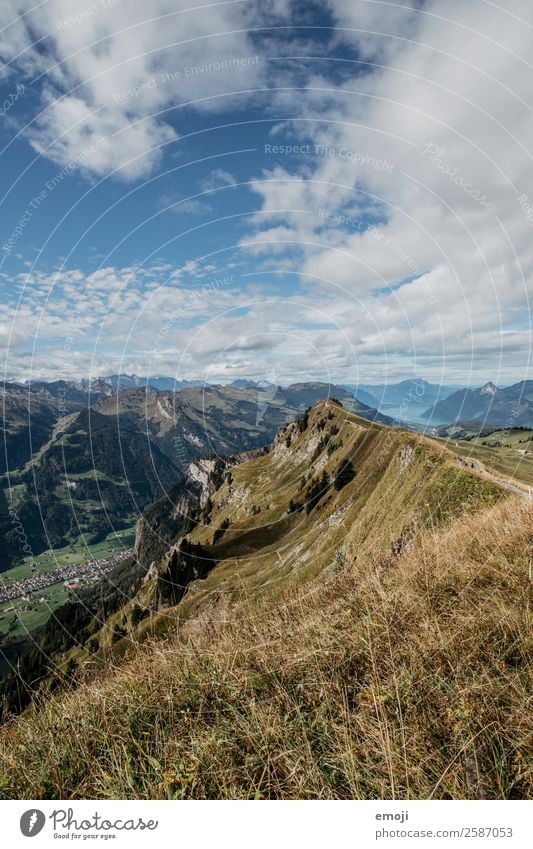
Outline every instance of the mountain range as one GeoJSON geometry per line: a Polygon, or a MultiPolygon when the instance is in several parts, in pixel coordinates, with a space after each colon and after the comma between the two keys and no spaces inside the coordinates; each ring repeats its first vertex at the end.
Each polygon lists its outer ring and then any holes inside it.
{"type": "Polygon", "coordinates": [[[420,417],[433,424],[451,424],[461,421],[476,421],[505,428],[533,426],[533,380],[524,380],[505,388],[500,388],[490,381],[478,389],[462,389],[435,403],[422,413],[420,417]]]}
{"type": "Polygon", "coordinates": [[[443,400],[462,387],[428,383],[429,382],[420,378],[404,380],[397,383],[379,384],[354,384],[344,385],[345,388],[352,392],[363,402],[378,409],[382,412],[401,419],[416,421],[420,419],[422,411],[430,405],[435,405],[439,400],[443,400]]]}
{"type": "MultiPolygon", "coordinates": [[[[510,406],[508,402],[519,400],[519,410],[515,416],[523,426],[533,426],[531,411],[531,381],[524,380],[505,388],[498,388],[490,381],[480,388],[469,389],[463,386],[432,383],[419,377],[392,383],[351,383],[339,385],[363,404],[395,419],[416,423],[430,421],[434,424],[452,424],[459,420],[463,421],[486,420],[487,424],[501,426],[510,406]],[[493,388],[506,395],[500,395],[496,403],[487,404],[487,397],[493,388]],[[450,404],[445,403],[450,398],[450,404]]],[[[24,389],[31,391],[36,404],[38,394],[44,402],[51,397],[61,400],[68,412],[90,404],[102,397],[106,397],[128,389],[150,388],[162,391],[176,392],[189,388],[200,388],[209,385],[200,380],[180,380],[167,376],[141,376],[121,373],[90,379],[83,378],[76,381],[28,381],[24,384],[6,383],[10,394],[18,387],[22,398],[24,389]]],[[[285,388],[264,380],[240,378],[225,385],[230,388],[249,390],[273,395],[285,388]]]]}

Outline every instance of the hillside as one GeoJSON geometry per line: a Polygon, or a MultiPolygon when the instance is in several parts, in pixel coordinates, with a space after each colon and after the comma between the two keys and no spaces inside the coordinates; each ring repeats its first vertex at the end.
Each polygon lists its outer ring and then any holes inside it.
{"type": "Polygon", "coordinates": [[[38,493],[30,477],[23,472],[53,439],[60,420],[87,409],[88,404],[101,396],[96,393],[91,394],[65,381],[60,380],[51,383],[35,382],[24,386],[5,382],[0,389],[2,400],[2,449],[0,453],[0,536],[3,542],[0,561],[0,573],[19,561],[23,554],[20,536],[15,530],[9,509],[16,510],[17,521],[24,527],[28,544],[37,553],[60,540],[65,529],[70,528],[72,516],[60,516],[60,510],[56,510],[57,522],[54,518],[53,508],[49,513],[47,503],[38,504],[38,493]],[[42,519],[43,513],[48,521],[50,538],[48,541],[42,519]]]}
{"type": "MultiPolygon", "coordinates": [[[[506,490],[497,484],[472,472],[469,466],[439,443],[408,432],[366,422],[333,401],[318,405],[297,422],[281,428],[270,450],[242,463],[242,457],[194,462],[184,481],[167,496],[148,509],[138,523],[136,546],[137,559],[152,575],[135,598],[102,626],[91,631],[91,654],[100,645],[104,656],[111,645],[115,651],[125,648],[124,640],[117,643],[116,633],[136,638],[138,610],[143,612],[142,630],[164,627],[165,617],[158,619],[158,611],[174,605],[189,591],[180,615],[222,588],[230,597],[243,582],[254,593],[290,582],[307,581],[336,561],[359,556],[375,557],[399,550],[424,528],[439,525],[459,514],[496,502],[506,490]]],[[[90,656],[77,647],[71,658],[78,664],[90,656]]]]}
{"type": "Polygon", "coordinates": [[[533,489],[533,430],[522,428],[512,428],[500,429],[490,426],[480,428],[473,425],[469,431],[469,425],[461,424],[442,429],[442,436],[448,439],[447,445],[454,453],[463,458],[470,466],[478,469],[481,474],[495,474],[509,488],[521,488],[526,494],[533,489]]]}
{"type": "MultiPolygon", "coordinates": [[[[4,382],[0,388],[2,402],[2,450],[0,454],[0,475],[13,470],[29,460],[33,453],[37,452],[51,436],[54,425],[61,416],[86,408],[88,401],[88,393],[77,389],[65,381],[56,381],[51,383],[36,382],[26,386],[4,382]]],[[[93,400],[100,396],[96,395],[93,400]]]]}
{"type": "MultiPolygon", "coordinates": [[[[176,515],[188,514],[172,542],[169,508],[155,505],[143,520],[153,528],[160,517],[167,532],[164,555],[143,568],[144,578],[134,596],[101,623],[85,629],[90,648],[77,647],[54,657],[67,676],[56,695],[42,694],[28,710],[0,733],[0,786],[4,798],[525,798],[533,788],[528,759],[528,648],[531,634],[527,602],[533,508],[530,500],[513,496],[472,470],[442,444],[411,433],[368,423],[328,401],[280,431],[269,453],[191,472],[197,490],[176,506],[176,515]]],[[[137,549],[145,542],[146,526],[139,524],[137,549]]]]}
{"type": "MultiPolygon", "coordinates": [[[[217,565],[212,577],[195,589],[195,600],[210,591],[210,581],[248,580],[256,588],[287,578],[303,582],[339,559],[384,555],[407,544],[419,529],[442,523],[469,508],[492,503],[500,497],[499,488],[457,468],[457,460],[444,449],[433,449],[430,442],[407,432],[369,424],[331,402],[314,407],[308,416],[280,431],[269,454],[233,468],[217,491],[209,496],[209,510],[204,508],[196,527],[186,537],[187,543],[200,548],[204,559],[217,565]]],[[[171,549],[163,566],[169,570],[172,584],[172,563],[184,542],[179,542],[178,551],[171,549]]]]}

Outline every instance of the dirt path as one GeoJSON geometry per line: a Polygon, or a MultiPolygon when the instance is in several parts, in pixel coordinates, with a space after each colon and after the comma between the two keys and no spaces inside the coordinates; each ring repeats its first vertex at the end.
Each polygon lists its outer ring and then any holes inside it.
{"type": "Polygon", "coordinates": [[[528,500],[533,497],[532,488],[517,481],[512,482],[508,479],[504,478],[493,472],[479,460],[475,460],[467,461],[456,455],[458,464],[462,468],[473,470],[482,478],[490,481],[503,488],[528,500]]]}

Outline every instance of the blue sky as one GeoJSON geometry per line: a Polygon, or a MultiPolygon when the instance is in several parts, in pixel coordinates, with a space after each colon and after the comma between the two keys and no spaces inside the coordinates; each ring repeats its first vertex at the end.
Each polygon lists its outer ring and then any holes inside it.
{"type": "Polygon", "coordinates": [[[158,0],[148,8],[137,0],[47,0],[31,9],[15,0],[7,0],[0,42],[1,247],[0,282],[4,305],[0,341],[7,378],[72,378],[121,371],[226,380],[247,376],[278,380],[384,381],[419,375],[435,381],[479,384],[490,378],[503,385],[530,376],[530,296],[533,265],[531,160],[533,68],[528,62],[533,13],[527,1],[515,0],[503,10],[483,0],[459,8],[451,0],[302,4],[288,1],[193,3],[158,0]]]}

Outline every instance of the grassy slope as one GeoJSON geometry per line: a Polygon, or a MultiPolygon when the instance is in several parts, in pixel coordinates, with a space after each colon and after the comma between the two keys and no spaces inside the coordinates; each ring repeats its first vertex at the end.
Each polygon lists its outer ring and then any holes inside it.
{"type": "MultiPolygon", "coordinates": [[[[444,447],[416,434],[367,422],[330,401],[313,407],[306,429],[300,433],[298,423],[288,425],[275,441],[272,453],[232,468],[231,476],[212,497],[212,511],[187,539],[202,546],[206,556],[218,563],[206,579],[192,582],[178,612],[183,619],[222,594],[227,598],[237,598],[242,591],[275,595],[289,582],[304,583],[344,559],[375,558],[389,553],[392,546],[400,546],[419,529],[438,524],[466,510],[494,503],[502,497],[502,491],[490,481],[485,481],[458,466],[456,457],[444,447]],[[337,492],[333,485],[324,490],[316,507],[307,514],[305,508],[309,487],[326,471],[333,482],[336,472],[350,459],[358,472],[353,481],[337,492]],[[214,546],[213,535],[226,519],[231,526],[214,546]],[[290,501],[303,504],[304,512],[287,513],[290,501]],[[329,443],[317,454],[318,442],[330,435],[329,443]]],[[[140,628],[130,622],[133,608],[153,606],[156,581],[145,585],[136,598],[111,617],[96,636],[105,654],[116,654],[128,649],[128,640],[116,643],[116,630],[128,631],[135,640],[140,628]]],[[[167,629],[170,614],[166,611],[143,621],[140,632],[159,635],[167,629]]],[[[90,659],[90,653],[77,647],[64,659],[82,663],[90,659]]]]}
{"type": "Polygon", "coordinates": [[[530,502],[512,496],[463,467],[441,442],[363,422],[330,403],[313,409],[304,433],[292,424],[279,437],[271,454],[241,465],[214,495],[209,520],[189,536],[219,561],[206,580],[194,582],[178,608],[163,611],[132,630],[128,617],[132,606],[153,600],[153,581],[107,625],[107,639],[115,625],[131,634],[112,646],[113,656],[128,647],[129,660],[71,693],[54,696],[15,720],[1,735],[0,786],[5,797],[253,797],[300,798],[389,797],[522,797],[532,790],[526,759],[528,610],[526,601],[533,512],[530,502]],[[286,513],[290,499],[304,501],[310,481],[325,469],[331,475],[351,456],[358,475],[339,492],[330,486],[310,513],[286,513]],[[333,428],[333,450],[316,451],[317,441],[333,428]],[[215,546],[212,534],[225,518],[232,524],[215,546]]]}
{"type": "Polygon", "coordinates": [[[522,450],[533,452],[533,443],[525,440],[531,436],[531,431],[495,431],[488,436],[476,437],[471,439],[448,442],[448,447],[455,453],[470,461],[479,461],[499,475],[533,487],[533,453],[521,455],[517,451],[522,450]]]}
{"type": "Polygon", "coordinates": [[[533,785],[528,756],[531,732],[527,664],[531,633],[527,593],[533,510],[528,502],[511,496],[507,501],[484,512],[462,518],[448,530],[428,531],[396,558],[382,557],[371,565],[363,558],[304,586],[292,585],[275,604],[245,598],[226,616],[213,614],[185,631],[139,647],[133,659],[103,679],[48,701],[15,721],[1,733],[0,791],[5,798],[350,798],[523,798],[531,795],[533,785]]]}
{"type": "Polygon", "coordinates": [[[202,544],[208,554],[221,562],[205,581],[197,582],[182,608],[195,607],[213,590],[246,588],[274,590],[289,578],[300,583],[334,566],[339,559],[374,558],[388,553],[393,545],[401,545],[419,529],[438,524],[468,509],[476,509],[496,502],[502,494],[498,487],[458,468],[453,454],[418,435],[367,423],[331,403],[313,408],[306,431],[299,433],[297,424],[290,425],[277,441],[271,454],[233,469],[231,484],[225,483],[212,498],[213,508],[209,522],[189,535],[190,541],[202,544]],[[332,482],[338,470],[350,460],[357,471],[355,478],[338,492],[331,486],[324,492],[315,510],[286,514],[290,500],[306,505],[309,484],[325,471],[332,482]],[[214,530],[225,518],[231,525],[219,543],[210,547],[214,530]],[[318,457],[314,457],[317,440],[338,429],[318,457]],[[260,507],[260,512],[250,515],[250,506],[260,507]],[[302,489],[301,482],[304,475],[308,480],[302,489]]]}

